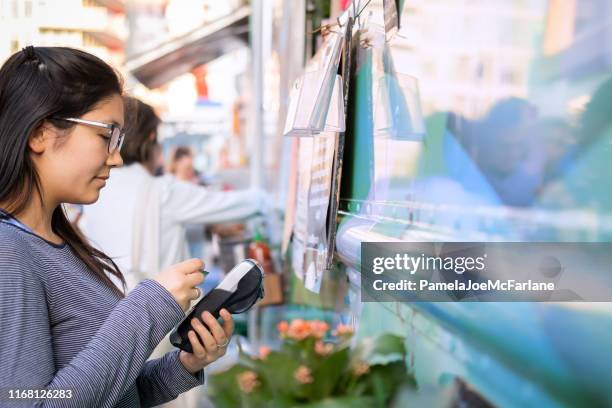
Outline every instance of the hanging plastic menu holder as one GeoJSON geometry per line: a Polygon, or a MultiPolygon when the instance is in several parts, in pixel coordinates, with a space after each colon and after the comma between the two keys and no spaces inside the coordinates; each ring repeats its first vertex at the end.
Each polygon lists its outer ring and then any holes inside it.
{"type": "Polygon", "coordinates": [[[345,132],[345,115],[344,106],[343,83],[342,77],[340,75],[336,75],[333,87],[332,94],[326,117],[323,132],[345,132]]]}
{"type": "Polygon", "coordinates": [[[383,4],[385,25],[385,32],[386,40],[389,41],[393,38],[398,31],[400,26],[400,0],[383,0],[383,4]]]}
{"type": "Polygon", "coordinates": [[[333,81],[328,103],[321,102],[317,107],[318,95],[315,94],[313,86],[316,82],[318,72],[307,72],[300,77],[295,83],[292,90],[287,116],[284,133],[285,136],[307,136],[311,137],[323,132],[345,132],[345,117],[342,86],[342,79],[340,75],[336,75],[333,81]]]}
{"type": "MultiPolygon", "coordinates": [[[[425,133],[425,127],[421,108],[418,81],[414,76],[399,72],[395,69],[390,49],[385,41],[375,41],[373,48],[373,64],[374,128],[375,136],[381,138],[388,138],[399,140],[422,141],[425,133]]],[[[369,31],[372,36],[384,36],[384,31],[379,27],[375,27],[369,31]]]]}
{"type": "Polygon", "coordinates": [[[293,84],[290,95],[290,99],[284,132],[284,136],[314,136],[322,132],[331,131],[341,132],[345,131],[342,84],[341,77],[337,74],[343,39],[343,30],[339,29],[338,31],[329,33],[324,45],[308,64],[304,73],[293,84]]]}
{"type": "Polygon", "coordinates": [[[415,77],[408,75],[385,73],[379,80],[379,89],[375,111],[376,137],[388,137],[393,139],[419,141],[423,140],[425,129],[420,104],[418,88],[418,82],[415,77]]]}

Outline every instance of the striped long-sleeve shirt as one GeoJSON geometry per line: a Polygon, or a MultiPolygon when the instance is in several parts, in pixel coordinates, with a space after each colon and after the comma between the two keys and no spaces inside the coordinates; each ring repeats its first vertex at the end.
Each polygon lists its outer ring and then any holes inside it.
{"type": "Polygon", "coordinates": [[[67,407],[130,407],[153,406],[170,400],[205,381],[204,369],[194,375],[189,373],[180,362],[177,349],[156,360],[147,360],[154,348],[184,315],[182,309],[167,290],[154,280],[145,280],[122,299],[89,270],[73,253],[68,245],[55,245],[19,226],[3,220],[0,224],[0,407],[18,406],[67,407]],[[71,399],[11,400],[10,394],[16,395],[15,390],[35,390],[71,390],[71,399]]]}

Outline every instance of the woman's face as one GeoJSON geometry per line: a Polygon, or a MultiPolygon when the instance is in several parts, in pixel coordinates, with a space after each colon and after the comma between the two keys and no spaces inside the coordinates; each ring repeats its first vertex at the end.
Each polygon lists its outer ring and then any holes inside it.
{"type": "MultiPolygon", "coordinates": [[[[111,168],[123,165],[119,151],[115,150],[112,154],[108,154],[108,130],[100,128],[76,123],[69,131],[62,131],[49,126],[43,131],[46,135],[44,138],[42,151],[35,151],[33,157],[42,185],[45,200],[53,200],[50,204],[61,203],[90,204],[98,199],[100,191],[106,184],[111,168]]],[[[94,109],[79,118],[108,124],[116,123],[123,129],[124,123],[124,110],[121,95],[115,95],[98,104],[94,109]]]]}
{"type": "Polygon", "coordinates": [[[175,174],[178,179],[186,181],[192,181],[195,175],[192,156],[184,156],[175,162],[175,174]]]}

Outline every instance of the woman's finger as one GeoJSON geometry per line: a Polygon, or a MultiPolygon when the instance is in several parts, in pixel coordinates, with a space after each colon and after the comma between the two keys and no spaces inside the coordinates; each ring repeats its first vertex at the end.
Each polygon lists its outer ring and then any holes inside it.
{"type": "Polygon", "coordinates": [[[197,357],[201,359],[205,357],[206,355],[206,351],[200,342],[197,335],[196,334],[193,330],[189,330],[188,333],[188,337],[190,341],[192,349],[192,353],[197,357]]]}
{"type": "Polygon", "coordinates": [[[211,354],[216,352],[218,347],[216,342],[214,338],[206,327],[196,318],[192,320],[192,326],[198,334],[202,340],[207,353],[211,353],[211,354]]]}
{"type": "Polygon", "coordinates": [[[221,317],[222,317],[224,322],[223,325],[223,329],[227,338],[229,338],[233,335],[234,327],[234,322],[232,316],[226,309],[222,309],[220,312],[221,317]]]}
{"type": "Polygon", "coordinates": [[[217,345],[226,345],[228,339],[223,329],[219,323],[210,312],[206,311],[202,315],[203,320],[205,321],[208,327],[214,338],[217,345]]]}
{"type": "Polygon", "coordinates": [[[175,269],[186,275],[191,274],[203,268],[204,267],[204,263],[202,260],[195,258],[189,260],[181,262],[173,266],[175,269]]]}
{"type": "Polygon", "coordinates": [[[199,272],[197,273],[192,273],[185,275],[184,282],[188,287],[194,287],[201,284],[204,280],[205,279],[204,274],[203,274],[199,272]]]}

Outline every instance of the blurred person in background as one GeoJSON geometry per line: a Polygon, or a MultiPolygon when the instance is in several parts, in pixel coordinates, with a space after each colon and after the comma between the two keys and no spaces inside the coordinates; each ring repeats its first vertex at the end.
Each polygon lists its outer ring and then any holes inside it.
{"type": "MultiPolygon", "coordinates": [[[[95,56],[71,48],[30,46],[10,57],[0,69],[0,359],[0,390],[55,390],[62,399],[39,399],[30,393],[18,401],[29,406],[126,407],[154,406],[176,398],[180,394],[205,382],[204,367],[222,356],[233,332],[233,319],[223,310],[223,327],[210,315],[201,316],[208,328],[198,321],[188,335],[195,353],[173,350],[157,359],[146,361],[154,348],[173,327],[181,321],[191,301],[201,295],[197,287],[203,280],[201,260],[195,259],[172,265],[141,283],[125,296],[125,277],[109,255],[90,245],[72,226],[63,210],[64,203],[80,205],[94,203],[107,182],[111,170],[122,165],[120,152],[125,121],[122,82],[111,67],[95,56]]],[[[120,218],[114,214],[102,220],[112,230],[120,218]]]]}
{"type": "MultiPolygon", "coordinates": [[[[190,256],[194,257],[203,258],[207,232],[218,235],[223,238],[241,236],[245,229],[244,224],[240,223],[224,223],[212,225],[192,224],[186,225],[186,238],[188,243],[190,256]]],[[[194,158],[191,148],[184,146],[176,146],[170,153],[167,168],[167,172],[178,179],[183,181],[201,185],[205,185],[194,166],[194,158]]],[[[207,283],[212,283],[209,278],[207,283]]],[[[208,186],[210,189],[214,186],[208,186]]]]}
{"type": "Polygon", "coordinates": [[[185,146],[178,146],[173,149],[170,155],[167,168],[169,173],[174,175],[177,179],[198,184],[202,184],[202,182],[199,178],[193,164],[193,154],[190,148],[185,146]]]}
{"type": "MultiPolygon", "coordinates": [[[[193,155],[191,149],[186,146],[176,146],[170,153],[167,168],[167,173],[171,174],[179,180],[196,184],[204,185],[198,176],[193,164],[193,155]]],[[[206,227],[199,224],[191,224],[185,226],[185,233],[190,256],[204,259],[204,248],[206,240],[206,227]]]]}

